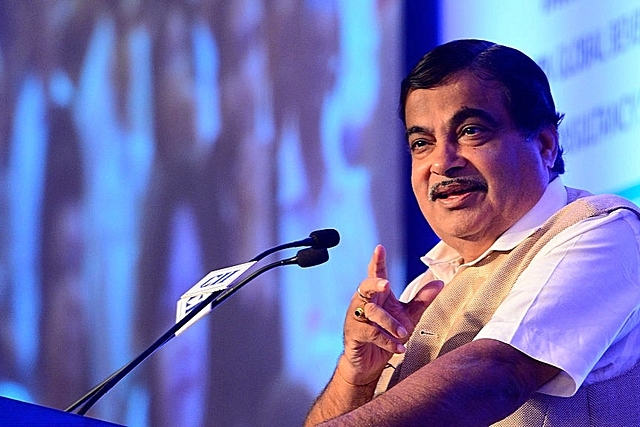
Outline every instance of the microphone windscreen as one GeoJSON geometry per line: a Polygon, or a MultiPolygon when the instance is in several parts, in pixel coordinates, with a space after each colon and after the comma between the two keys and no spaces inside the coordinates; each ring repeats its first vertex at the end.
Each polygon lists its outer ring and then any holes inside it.
{"type": "Polygon", "coordinates": [[[328,252],[326,248],[307,248],[298,252],[296,258],[296,262],[299,266],[303,268],[315,266],[323,263],[329,260],[329,256],[328,252]]]}
{"type": "Polygon", "coordinates": [[[313,231],[310,235],[314,242],[313,247],[318,248],[330,248],[334,247],[338,245],[340,241],[340,236],[337,230],[333,229],[323,229],[319,230],[313,231]]]}

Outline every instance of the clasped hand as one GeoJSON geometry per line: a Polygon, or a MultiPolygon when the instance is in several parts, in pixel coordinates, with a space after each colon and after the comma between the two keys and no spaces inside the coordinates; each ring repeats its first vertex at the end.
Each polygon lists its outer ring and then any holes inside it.
{"type": "Polygon", "coordinates": [[[406,343],[424,311],[444,286],[440,280],[426,283],[409,303],[400,302],[392,292],[387,277],[385,248],[379,244],[375,249],[368,267],[368,277],[359,286],[351,301],[344,324],[344,352],[338,365],[338,374],[349,384],[360,386],[369,385],[377,381],[384,367],[394,353],[404,353],[406,343]]]}

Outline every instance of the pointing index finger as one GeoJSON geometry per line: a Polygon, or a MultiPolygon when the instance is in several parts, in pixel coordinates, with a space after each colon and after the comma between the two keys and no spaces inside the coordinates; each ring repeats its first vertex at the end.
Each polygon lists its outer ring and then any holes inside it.
{"type": "Polygon", "coordinates": [[[375,248],[368,267],[368,274],[370,278],[378,278],[387,279],[386,256],[386,251],[383,245],[377,245],[375,248]]]}

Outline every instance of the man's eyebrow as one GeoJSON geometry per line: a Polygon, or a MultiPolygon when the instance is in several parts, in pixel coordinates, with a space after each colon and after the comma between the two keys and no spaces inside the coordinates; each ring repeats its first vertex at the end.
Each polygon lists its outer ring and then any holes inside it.
{"type": "Polygon", "coordinates": [[[488,123],[489,126],[494,127],[499,127],[499,122],[489,113],[485,110],[480,109],[476,108],[464,107],[454,114],[449,121],[450,125],[454,128],[460,125],[466,120],[470,118],[478,118],[488,123]]]}
{"type": "Polygon", "coordinates": [[[407,139],[410,135],[418,133],[419,134],[425,134],[430,132],[425,128],[421,126],[412,126],[405,131],[405,136],[407,139]]]}
{"type": "MultiPolygon", "coordinates": [[[[468,107],[464,107],[455,112],[449,120],[449,124],[451,128],[456,128],[465,121],[470,118],[477,118],[483,120],[491,127],[495,128],[500,127],[500,123],[488,112],[482,109],[468,107]]],[[[406,129],[405,134],[406,138],[414,134],[429,134],[433,133],[431,130],[423,126],[414,125],[406,129]]]]}

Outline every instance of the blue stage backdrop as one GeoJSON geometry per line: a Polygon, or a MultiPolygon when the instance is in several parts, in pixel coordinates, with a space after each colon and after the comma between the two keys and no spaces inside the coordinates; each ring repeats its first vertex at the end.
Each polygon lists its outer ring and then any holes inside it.
{"type": "Polygon", "coordinates": [[[0,265],[0,394],[62,409],[143,350],[173,324],[178,297],[209,271],[244,262],[273,245],[306,237],[315,228],[336,228],[343,238],[326,265],[304,270],[291,266],[267,272],[151,357],[96,405],[89,415],[130,426],[299,426],[311,401],[330,375],[340,351],[344,307],[366,272],[367,263],[376,243],[387,245],[393,282],[399,287],[405,282],[401,187],[404,146],[395,112],[402,51],[402,1],[125,0],[111,1],[38,0],[0,3],[0,265]]]}

